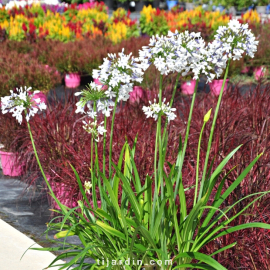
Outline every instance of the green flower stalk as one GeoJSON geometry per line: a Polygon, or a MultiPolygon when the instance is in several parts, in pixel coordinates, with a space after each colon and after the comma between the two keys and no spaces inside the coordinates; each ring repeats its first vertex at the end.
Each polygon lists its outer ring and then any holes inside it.
{"type": "Polygon", "coordinates": [[[197,202],[198,189],[199,177],[199,170],[200,152],[202,136],[204,129],[205,126],[208,121],[209,121],[211,114],[212,109],[210,109],[204,117],[203,124],[200,134],[199,138],[197,154],[196,172],[196,181],[195,188],[194,201],[193,206],[195,206],[197,202]]]}
{"type": "Polygon", "coordinates": [[[217,104],[214,115],[210,133],[207,149],[207,150],[204,167],[201,184],[200,190],[198,198],[199,201],[201,198],[203,193],[204,185],[208,163],[210,152],[211,149],[213,136],[216,122],[219,110],[222,97],[226,81],[228,74],[230,63],[231,60],[229,60],[228,63],[225,73],[222,86],[220,92],[217,104]]]}
{"type": "Polygon", "coordinates": [[[116,108],[117,108],[119,92],[117,90],[116,96],[113,112],[111,126],[110,140],[109,151],[109,178],[111,178],[112,174],[112,151],[113,135],[113,131],[115,118],[116,108]]]}

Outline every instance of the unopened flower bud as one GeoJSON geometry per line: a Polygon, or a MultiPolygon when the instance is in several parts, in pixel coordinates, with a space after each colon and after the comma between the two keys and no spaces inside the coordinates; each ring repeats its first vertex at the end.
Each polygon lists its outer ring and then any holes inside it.
{"type": "Polygon", "coordinates": [[[209,121],[211,115],[212,107],[205,115],[204,117],[204,121],[205,123],[209,121]]]}

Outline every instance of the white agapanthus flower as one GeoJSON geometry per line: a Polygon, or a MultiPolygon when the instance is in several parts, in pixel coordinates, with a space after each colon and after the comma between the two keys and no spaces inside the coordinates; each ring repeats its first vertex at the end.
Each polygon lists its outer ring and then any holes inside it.
{"type": "Polygon", "coordinates": [[[166,75],[172,72],[176,72],[180,73],[183,72],[187,73],[191,69],[190,64],[200,51],[200,48],[205,46],[205,43],[201,37],[199,33],[190,33],[187,31],[180,33],[177,32],[173,33],[169,31],[167,36],[163,36],[159,37],[158,35],[152,37],[150,40],[149,46],[144,46],[139,52],[139,59],[143,68],[146,69],[152,64],[159,70],[161,74],[165,74],[166,75]]]}
{"type": "MultiPolygon", "coordinates": [[[[169,31],[167,36],[153,36],[150,40],[149,46],[143,47],[139,54],[139,60],[141,61],[141,65],[146,69],[153,63],[160,73],[166,75],[174,72],[181,73],[183,77],[189,73],[193,73],[193,78],[197,80],[202,73],[207,76],[209,82],[213,80],[215,76],[219,75],[219,69],[216,73],[216,68],[212,63],[208,61],[209,55],[213,55],[214,48],[207,46],[200,33],[189,32],[187,31],[180,33],[177,31],[173,33],[169,31]]],[[[224,60],[220,66],[224,68],[224,60]]],[[[213,57],[219,57],[215,53],[213,57]]]]}
{"type": "Polygon", "coordinates": [[[154,99],[154,103],[152,103],[149,100],[150,106],[143,106],[142,110],[143,110],[146,115],[147,118],[151,117],[157,120],[159,115],[164,115],[167,117],[168,121],[168,122],[175,119],[176,118],[176,114],[173,112],[176,111],[176,108],[171,108],[169,105],[169,101],[166,105],[166,100],[165,97],[161,105],[161,107],[159,103],[156,103],[156,99],[154,99]]]}
{"type": "Polygon", "coordinates": [[[110,100],[98,100],[97,103],[97,111],[101,112],[103,114],[107,117],[109,117],[111,112],[112,111],[114,106],[114,102],[110,100]]]}
{"type": "Polygon", "coordinates": [[[223,73],[229,59],[237,60],[241,58],[244,52],[253,57],[257,49],[258,41],[256,41],[254,36],[248,28],[247,24],[242,25],[236,20],[231,20],[228,24],[228,26],[221,26],[219,27],[215,36],[215,40],[207,45],[202,38],[200,33],[190,33],[186,31],[182,33],[177,32],[173,33],[169,31],[168,36],[153,36],[150,40],[149,46],[144,46],[140,52],[139,50],[139,59],[141,63],[141,67],[145,70],[153,63],[163,76],[173,72],[177,72],[185,76],[189,73],[193,73],[193,79],[198,79],[200,75],[205,75],[207,78],[207,82],[211,82],[214,78],[218,78],[223,73]]]}
{"type": "Polygon", "coordinates": [[[25,87],[27,86],[24,87],[16,88],[16,93],[12,90],[10,90],[11,94],[10,96],[1,97],[1,106],[2,112],[3,114],[8,113],[8,112],[13,114],[11,115],[16,118],[19,123],[21,124],[23,119],[23,114],[27,114],[25,116],[27,122],[29,121],[31,117],[35,115],[38,111],[46,110],[47,106],[44,102],[41,102],[40,98],[34,98],[34,95],[40,92],[41,91],[36,90],[31,93],[29,92],[33,89],[30,87],[25,87]]]}
{"type": "Polygon", "coordinates": [[[88,85],[87,89],[80,92],[75,93],[75,96],[81,96],[80,100],[76,104],[77,108],[75,112],[78,113],[84,113],[88,114],[91,118],[95,119],[97,115],[97,112],[101,112],[103,114],[107,117],[109,117],[110,113],[113,109],[114,103],[110,100],[108,100],[107,96],[104,89],[102,89],[102,85],[99,85],[94,82],[93,82],[88,85]],[[96,102],[96,112],[94,112],[93,105],[94,102],[96,102]]]}
{"type": "Polygon", "coordinates": [[[92,135],[95,141],[98,142],[99,142],[99,135],[103,136],[103,135],[106,131],[106,129],[102,126],[104,122],[102,121],[99,125],[96,120],[94,121],[90,121],[90,119],[87,123],[87,121],[83,121],[83,127],[85,130],[87,132],[92,135]]]}
{"type": "Polygon", "coordinates": [[[99,79],[102,85],[108,87],[105,92],[108,98],[112,99],[116,97],[118,92],[118,101],[128,101],[130,92],[133,90],[133,83],[136,82],[142,83],[143,79],[143,72],[141,64],[137,63],[137,59],[133,58],[130,53],[129,55],[124,54],[124,49],[118,55],[114,54],[108,54],[108,57],[104,59],[103,65],[99,66],[100,70],[93,70],[92,74],[94,79],[99,79]]]}
{"type": "Polygon", "coordinates": [[[220,47],[223,49],[224,53],[229,59],[238,60],[241,58],[244,53],[253,58],[254,54],[257,50],[258,42],[256,40],[254,35],[248,27],[248,24],[242,24],[237,20],[231,20],[228,24],[228,26],[223,26],[218,28],[217,33],[215,36],[215,40],[220,43],[220,47]]]}

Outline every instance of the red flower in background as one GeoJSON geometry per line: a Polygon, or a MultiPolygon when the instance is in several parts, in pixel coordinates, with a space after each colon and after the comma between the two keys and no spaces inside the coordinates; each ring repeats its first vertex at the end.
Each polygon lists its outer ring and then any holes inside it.
{"type": "Polygon", "coordinates": [[[30,21],[29,26],[29,33],[32,34],[35,32],[36,28],[36,26],[32,23],[30,21]]]}
{"type": "Polygon", "coordinates": [[[25,23],[23,23],[22,26],[23,31],[26,33],[27,31],[27,27],[25,23]]]}

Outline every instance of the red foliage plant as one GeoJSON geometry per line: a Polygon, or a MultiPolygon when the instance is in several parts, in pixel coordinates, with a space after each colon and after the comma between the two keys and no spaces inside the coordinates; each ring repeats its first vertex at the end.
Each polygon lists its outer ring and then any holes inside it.
{"type": "Polygon", "coordinates": [[[59,73],[57,73],[55,68],[48,69],[45,65],[39,63],[37,59],[31,57],[30,54],[21,54],[15,51],[9,51],[7,47],[0,49],[0,82],[1,80],[0,89],[0,96],[4,96],[9,94],[9,90],[18,87],[25,86],[30,86],[41,91],[46,92],[53,88],[57,84],[61,82],[59,73]]]}
{"type": "MultiPolygon", "coordinates": [[[[144,37],[137,38],[133,38],[124,41],[119,44],[115,45],[107,39],[103,37],[99,37],[95,39],[63,43],[58,41],[46,40],[39,40],[33,43],[29,35],[29,40],[20,42],[9,40],[2,42],[0,48],[0,96],[6,95],[9,90],[24,85],[28,85],[41,90],[50,90],[61,81],[59,74],[56,73],[56,69],[67,72],[67,71],[91,74],[93,69],[102,64],[103,59],[109,53],[117,53],[125,47],[125,53],[132,53],[137,56],[139,50],[143,46],[148,44],[149,39],[144,37]],[[49,69],[44,66],[49,65],[49,69]]],[[[5,40],[5,33],[0,28],[0,41],[5,40]]]]}
{"type": "MultiPolygon", "coordinates": [[[[213,140],[213,144],[210,156],[210,161],[215,158],[214,169],[227,154],[241,144],[243,145],[225,167],[226,172],[237,166],[230,174],[225,186],[227,188],[258,154],[264,153],[240,186],[227,199],[223,207],[230,205],[249,194],[268,190],[270,183],[269,161],[270,157],[270,125],[269,121],[270,109],[270,85],[258,85],[255,89],[242,95],[238,86],[228,89],[223,96],[213,140]]],[[[89,167],[90,161],[90,144],[89,135],[82,129],[81,122],[82,115],[75,114],[76,98],[65,104],[57,103],[49,107],[45,116],[41,115],[35,117],[31,122],[35,142],[42,164],[54,183],[61,183],[69,190],[70,200],[76,201],[81,199],[76,179],[69,163],[75,167],[83,182],[88,181],[90,177],[89,167]]],[[[142,182],[147,174],[152,175],[156,126],[155,120],[146,119],[141,109],[143,105],[149,103],[145,97],[137,104],[126,104],[119,108],[116,118],[114,130],[113,161],[117,163],[120,152],[126,138],[131,146],[138,133],[138,138],[135,159],[142,182]]],[[[269,269],[269,251],[270,245],[268,232],[260,229],[253,229],[238,232],[219,239],[212,244],[207,246],[204,251],[210,254],[221,247],[237,241],[237,245],[233,248],[216,255],[216,259],[229,269],[254,269],[269,269]]],[[[196,156],[199,136],[203,121],[203,115],[211,108],[215,109],[217,98],[209,94],[199,93],[195,104],[191,129],[183,170],[183,179],[185,188],[193,185],[195,181],[196,156]]],[[[166,160],[173,162],[176,158],[180,133],[184,137],[190,105],[190,97],[182,96],[178,92],[173,107],[177,108],[178,116],[176,120],[171,122],[169,126],[170,133],[166,160]]],[[[21,143],[20,149],[21,157],[27,161],[27,170],[31,170],[31,174],[24,180],[32,185],[38,176],[38,168],[34,158],[31,143],[23,126],[17,134],[16,141],[21,143]]],[[[254,221],[270,222],[269,195],[258,201],[230,225],[236,225],[254,221]]],[[[201,147],[200,172],[202,172],[211,125],[211,119],[204,130],[201,147]]],[[[234,207],[233,211],[238,212],[252,200],[249,198],[234,207]]],[[[187,195],[187,202],[190,208],[192,207],[194,192],[191,188],[187,195]]],[[[171,94],[172,84],[168,84],[164,95],[168,100],[171,94]]],[[[102,143],[100,143],[98,156],[102,157],[102,143]]],[[[107,132],[108,137],[111,131],[109,125],[107,132]]],[[[155,95],[156,91],[151,94],[155,95]]]]}

